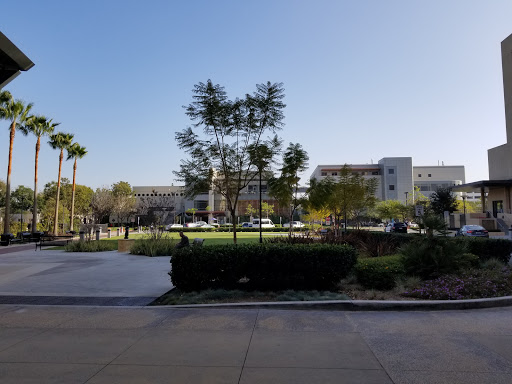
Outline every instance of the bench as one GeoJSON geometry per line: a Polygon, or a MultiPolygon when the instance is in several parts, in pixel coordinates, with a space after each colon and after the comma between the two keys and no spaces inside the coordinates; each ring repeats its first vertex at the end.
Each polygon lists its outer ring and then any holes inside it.
{"type": "Polygon", "coordinates": [[[205,239],[201,238],[194,238],[192,245],[193,246],[202,246],[205,239]]]}
{"type": "Polygon", "coordinates": [[[14,235],[12,234],[1,234],[1,238],[0,243],[1,246],[8,246],[14,238],[14,235]]]}
{"type": "Polygon", "coordinates": [[[60,235],[56,236],[50,235],[43,235],[45,236],[40,236],[40,238],[38,242],[36,242],[36,250],[37,250],[38,245],[41,251],[42,247],[43,246],[64,246],[68,244],[69,242],[73,241],[73,236],[71,235],[60,235]]]}

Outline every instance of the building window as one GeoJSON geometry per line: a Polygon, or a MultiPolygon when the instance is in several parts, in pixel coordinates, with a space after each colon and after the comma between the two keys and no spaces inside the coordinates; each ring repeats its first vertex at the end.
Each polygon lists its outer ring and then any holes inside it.
{"type": "Polygon", "coordinates": [[[422,175],[420,174],[418,174],[418,178],[421,178],[422,175]]]}
{"type": "Polygon", "coordinates": [[[200,200],[195,200],[194,203],[194,208],[198,209],[196,210],[204,211],[208,205],[208,201],[200,200]]]}
{"type": "Polygon", "coordinates": [[[395,185],[389,185],[389,190],[391,191],[395,190],[395,185]]]}
{"type": "Polygon", "coordinates": [[[327,172],[321,172],[321,176],[327,176],[327,172]]]}
{"type": "Polygon", "coordinates": [[[336,172],[332,172],[331,176],[332,174],[332,176],[336,176],[339,174],[336,172]]]}
{"type": "Polygon", "coordinates": [[[372,175],[379,175],[379,171],[372,171],[372,175]]]}
{"type": "Polygon", "coordinates": [[[390,168],[389,170],[388,168],[388,174],[394,174],[394,172],[395,174],[394,169],[390,168]]]}
{"type": "Polygon", "coordinates": [[[428,174],[428,177],[431,177],[431,174],[428,174]]]}

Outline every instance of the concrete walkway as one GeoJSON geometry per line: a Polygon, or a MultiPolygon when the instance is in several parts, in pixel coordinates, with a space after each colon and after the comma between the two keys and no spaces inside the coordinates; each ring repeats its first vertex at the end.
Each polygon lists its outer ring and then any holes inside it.
{"type": "MultiPolygon", "coordinates": [[[[203,308],[183,309],[165,307],[57,306],[19,305],[0,305],[0,383],[93,383],[318,383],[416,383],[420,384],[439,383],[512,383],[512,308],[447,311],[423,311],[353,312],[343,311],[203,308]]],[[[91,254],[65,253],[61,251],[21,250],[0,255],[0,295],[38,298],[42,295],[71,298],[82,297],[110,298],[157,297],[170,289],[168,258],[149,258],[111,252],[91,254]]]]}
{"type": "Polygon", "coordinates": [[[433,312],[369,312],[175,309],[150,307],[140,308],[0,306],[0,380],[1,384],[38,383],[138,384],[143,383],[350,383],[388,383],[507,384],[512,382],[512,310],[508,308],[480,310],[433,312]]]}
{"type": "Polygon", "coordinates": [[[28,248],[24,245],[0,248],[0,295],[19,296],[36,296],[89,297],[142,297],[157,298],[172,288],[168,273],[170,269],[169,257],[159,257],[151,258],[143,256],[136,256],[115,251],[92,253],[73,253],[61,251],[43,250],[35,251],[35,245],[31,244],[28,248]]]}

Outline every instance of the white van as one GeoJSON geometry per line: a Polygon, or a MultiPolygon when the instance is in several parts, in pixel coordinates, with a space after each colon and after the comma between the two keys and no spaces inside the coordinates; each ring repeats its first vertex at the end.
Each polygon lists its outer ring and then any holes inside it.
{"type": "MultiPolygon", "coordinates": [[[[269,219],[261,219],[261,227],[264,228],[274,228],[275,226],[273,222],[269,219]]],[[[252,223],[252,227],[260,228],[260,219],[253,219],[252,223]]]]}

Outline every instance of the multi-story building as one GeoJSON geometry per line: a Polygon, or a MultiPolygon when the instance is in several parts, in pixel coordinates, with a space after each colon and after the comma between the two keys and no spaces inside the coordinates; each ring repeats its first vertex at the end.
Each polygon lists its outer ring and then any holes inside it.
{"type": "MultiPolygon", "coordinates": [[[[192,220],[192,210],[195,219],[210,222],[214,219],[221,223],[230,222],[230,214],[227,210],[226,202],[222,195],[211,190],[206,191],[192,198],[185,197],[185,186],[134,186],[133,190],[137,203],[137,215],[131,218],[133,222],[138,222],[142,225],[148,225],[152,223],[165,224],[176,222],[181,223],[192,220]]],[[[249,205],[256,209],[259,207],[259,197],[260,183],[259,179],[254,179],[240,192],[237,210],[237,216],[245,216],[249,205]]],[[[280,208],[278,202],[267,194],[267,180],[261,180],[262,201],[273,207],[273,215],[288,218],[288,207],[280,208]]]]}
{"type": "MultiPolygon", "coordinates": [[[[357,173],[361,175],[365,178],[376,178],[378,181],[378,188],[376,193],[376,197],[381,200],[398,200],[404,202],[408,199],[412,199],[411,193],[414,191],[414,187],[418,187],[420,191],[424,196],[428,197],[440,187],[444,188],[462,184],[465,182],[465,171],[464,166],[413,166],[412,157],[387,157],[382,159],[376,164],[347,164],[353,173],[357,173]]],[[[344,164],[338,164],[336,165],[320,165],[316,167],[310,178],[320,180],[326,177],[337,177],[344,164]]]]}
{"type": "Polygon", "coordinates": [[[469,183],[456,188],[459,192],[478,192],[481,196],[483,217],[479,221],[491,230],[493,224],[507,233],[512,224],[512,53],[512,35],[509,35],[501,44],[501,48],[503,79],[505,114],[507,143],[502,145],[488,150],[488,158],[489,180],[485,180],[469,183]]]}

